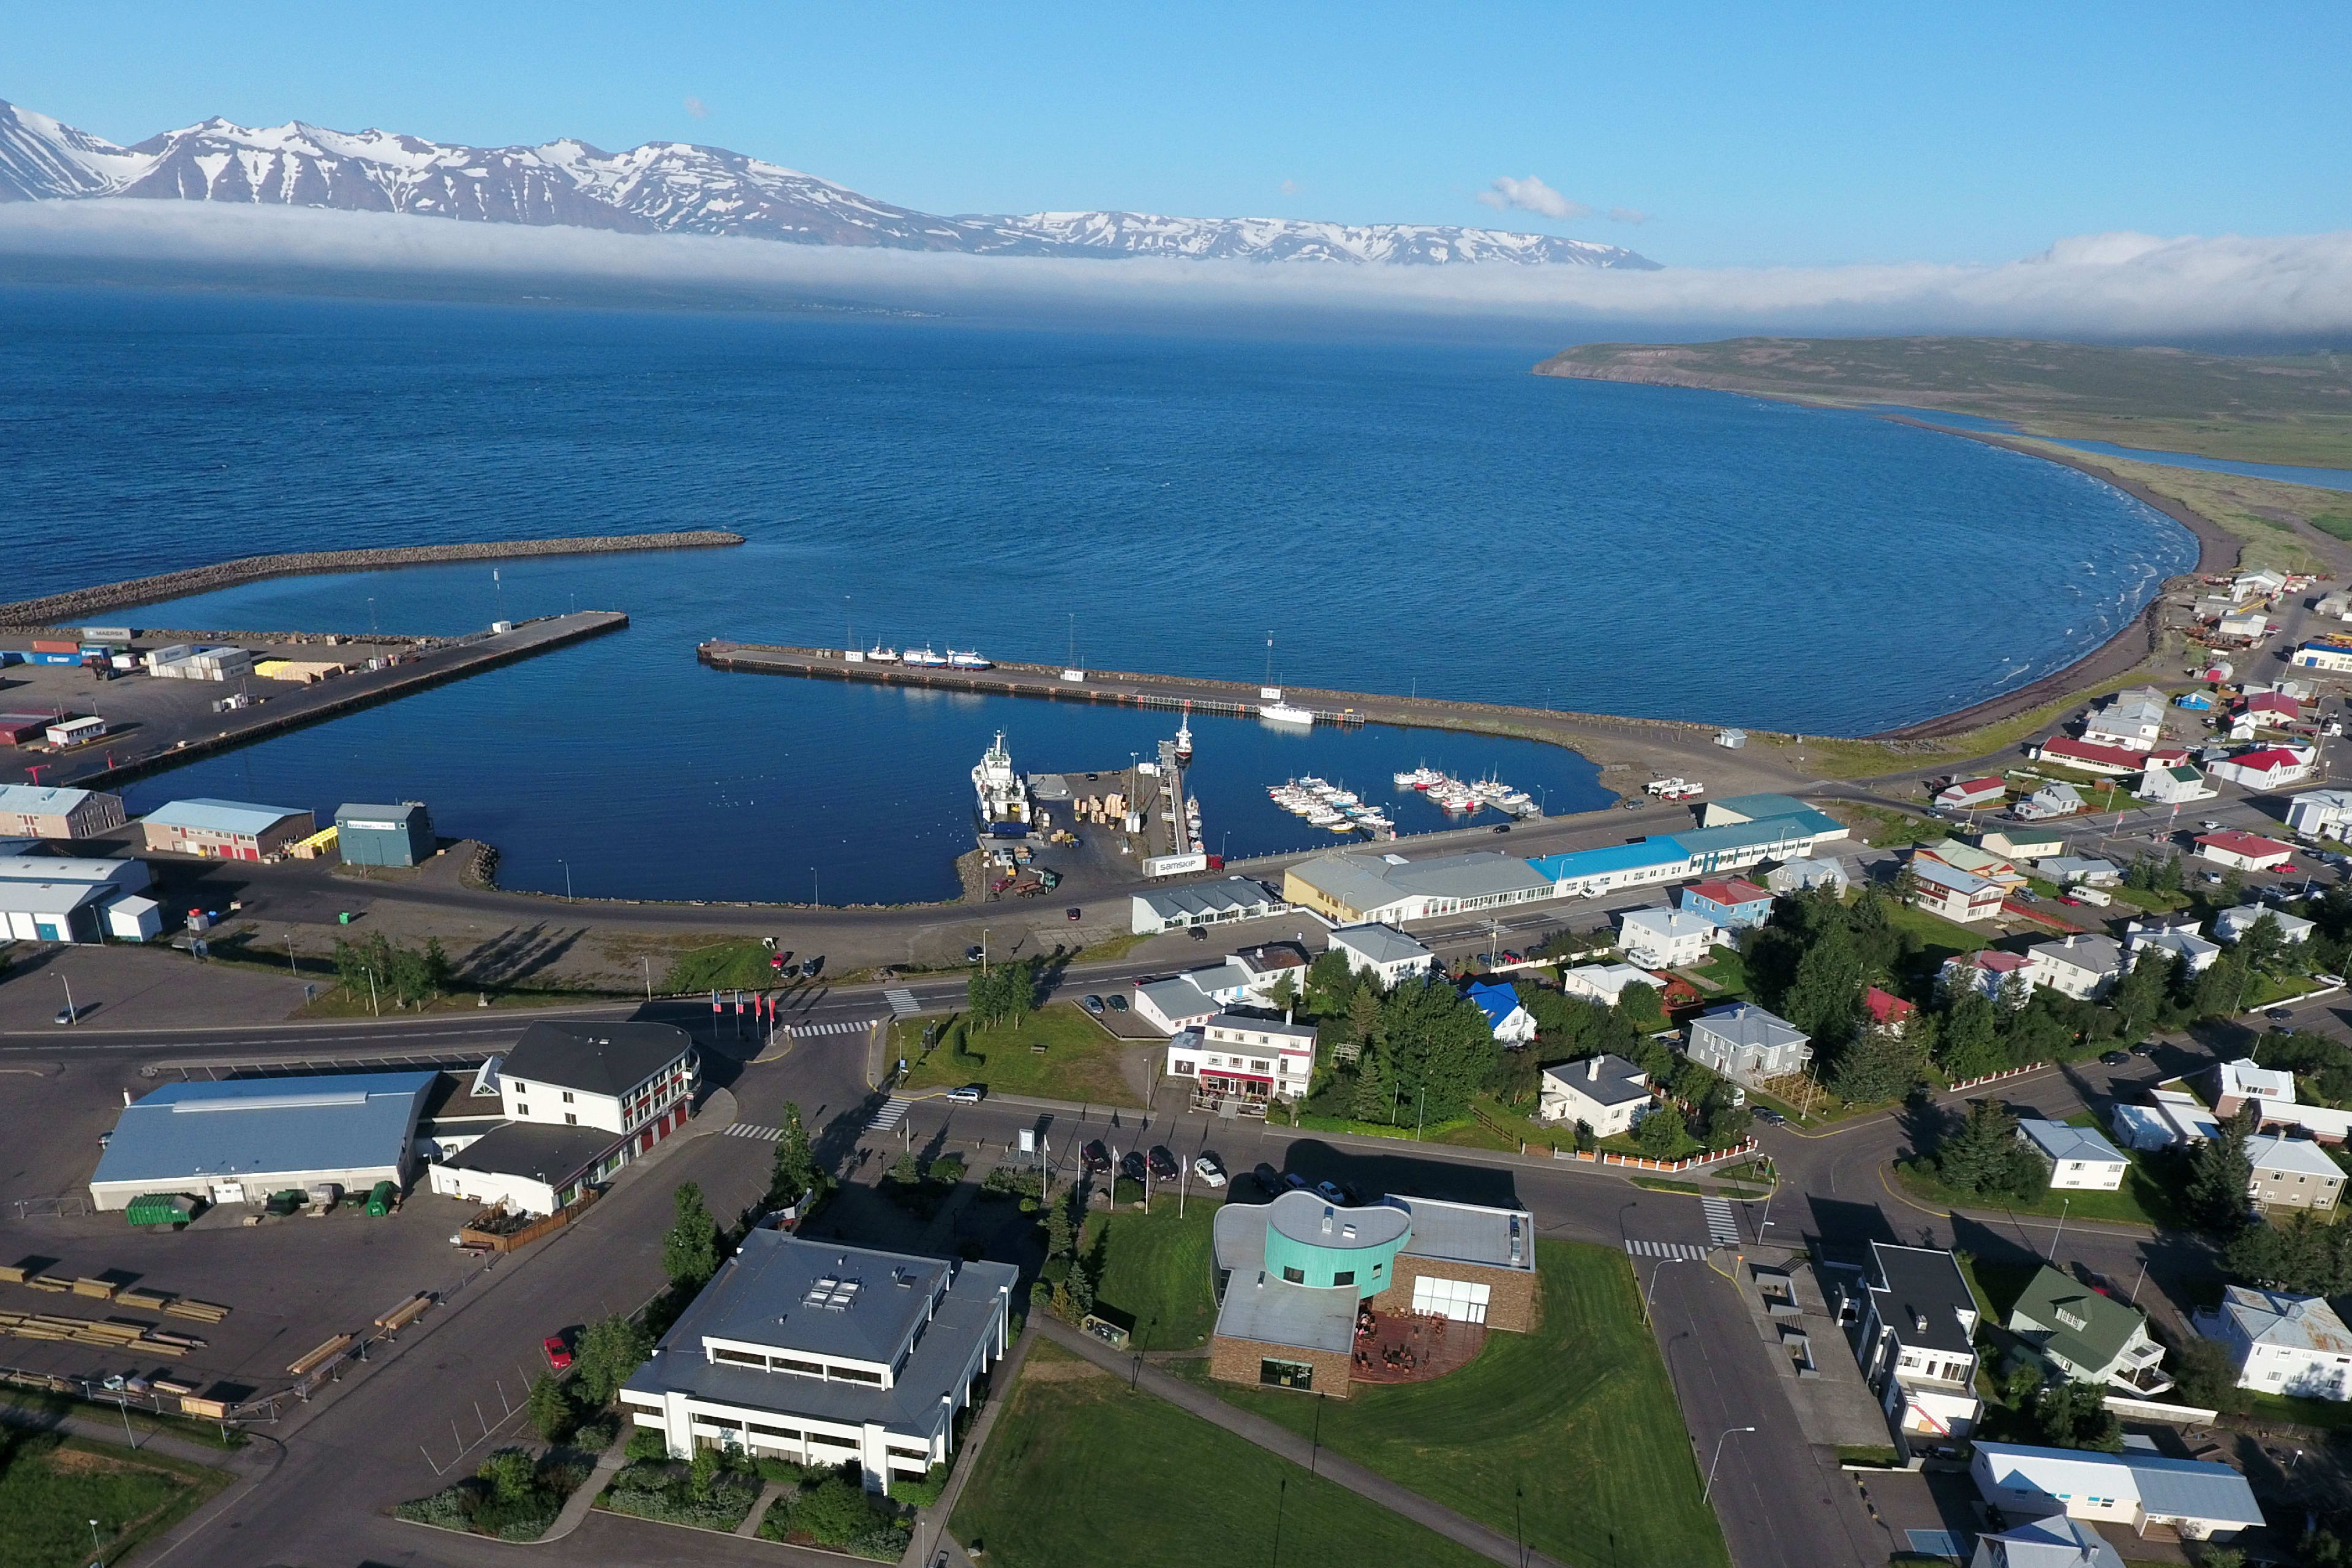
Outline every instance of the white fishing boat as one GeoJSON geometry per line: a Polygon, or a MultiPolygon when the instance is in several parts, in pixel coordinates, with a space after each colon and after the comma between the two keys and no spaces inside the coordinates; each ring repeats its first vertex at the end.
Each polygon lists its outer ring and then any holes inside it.
{"type": "Polygon", "coordinates": [[[1336,788],[1327,792],[1324,798],[1332,805],[1344,807],[1361,804],[1358,795],[1342,788],[1336,788]]]}
{"type": "Polygon", "coordinates": [[[951,668],[972,669],[985,669],[992,668],[992,663],[976,650],[957,651],[950,647],[948,653],[947,662],[951,668]]]}
{"type": "Polygon", "coordinates": [[[896,663],[899,661],[899,653],[895,649],[878,645],[866,651],[865,658],[867,662],[887,663],[896,663]]]}
{"type": "Polygon", "coordinates": [[[1293,725],[1311,727],[1315,721],[1311,711],[1285,703],[1277,702],[1260,706],[1260,717],[1267,721],[1293,725]]]}
{"type": "Polygon", "coordinates": [[[1189,727],[1189,703],[1187,701],[1174,742],[1175,755],[1181,761],[1189,763],[1193,753],[1192,736],[1189,727]]]}
{"type": "Polygon", "coordinates": [[[909,667],[929,668],[946,668],[950,660],[926,647],[920,649],[908,649],[901,656],[901,662],[909,667]]]}

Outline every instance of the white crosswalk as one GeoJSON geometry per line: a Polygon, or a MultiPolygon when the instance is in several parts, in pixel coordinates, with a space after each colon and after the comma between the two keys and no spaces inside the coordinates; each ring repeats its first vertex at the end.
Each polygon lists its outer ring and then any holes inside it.
{"type": "Polygon", "coordinates": [[[920,1005],[910,990],[900,988],[885,990],[884,996],[894,1016],[902,1017],[919,1014],[921,1010],[920,1005]]]}
{"type": "Polygon", "coordinates": [[[856,1032],[861,1033],[870,1030],[880,1019],[865,1019],[815,1024],[786,1023],[782,1027],[797,1037],[811,1037],[856,1032]]]}
{"type": "Polygon", "coordinates": [[[782,1131],[779,1128],[737,1123],[725,1128],[725,1135],[774,1142],[780,1140],[782,1131]]]}
{"type": "Polygon", "coordinates": [[[886,1102],[868,1123],[868,1131],[887,1131],[894,1129],[905,1116],[913,1104],[911,1100],[893,1095],[886,1102]]]}
{"type": "Polygon", "coordinates": [[[1738,1247],[1740,1239],[1735,1215],[1728,1201],[1718,1196],[1704,1196],[1702,1202],[1711,1238],[1719,1247],[1738,1247]]]}
{"type": "Polygon", "coordinates": [[[1708,1248],[1694,1244],[1628,1239],[1623,1243],[1629,1255],[1654,1258],[1669,1258],[1688,1260],[1703,1260],[1707,1255],[1708,1248]]]}

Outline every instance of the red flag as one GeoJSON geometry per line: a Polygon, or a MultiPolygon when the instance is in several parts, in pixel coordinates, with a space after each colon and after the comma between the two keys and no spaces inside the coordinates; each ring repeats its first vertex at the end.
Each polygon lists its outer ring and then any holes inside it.
{"type": "Polygon", "coordinates": [[[744,1011],[744,1006],[741,991],[733,992],[733,1004],[736,1016],[740,1016],[744,1011]]]}
{"type": "Polygon", "coordinates": [[[722,1011],[722,1006],[718,991],[714,988],[711,993],[711,1005],[715,1016],[722,1011]]]}

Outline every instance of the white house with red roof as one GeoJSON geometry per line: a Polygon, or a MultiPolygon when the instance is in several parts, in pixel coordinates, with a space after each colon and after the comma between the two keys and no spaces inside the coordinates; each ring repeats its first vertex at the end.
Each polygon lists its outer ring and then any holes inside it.
{"type": "Polygon", "coordinates": [[[1866,989],[1864,1000],[1864,1010],[1874,1026],[1898,1034],[1906,1032],[1917,1010],[1916,1005],[1874,985],[1866,989]]]}
{"type": "MultiPolygon", "coordinates": [[[[1964,986],[1972,987],[1990,999],[2000,1001],[2012,976],[2022,977],[2031,962],[2025,955],[1990,948],[1969,954],[1958,955],[1945,962],[1939,974],[1939,984],[1948,994],[1964,986]]],[[[2021,980],[2014,994],[2021,1005],[2030,991],[2030,985],[2021,980]]]]}
{"type": "Polygon", "coordinates": [[[2275,746],[2249,751],[2210,764],[2209,771],[2212,776],[2253,790],[2275,789],[2302,782],[2313,772],[2315,752],[2304,746],[2275,746]]]}
{"type": "Polygon", "coordinates": [[[2006,780],[1997,775],[1956,781],[1936,795],[1933,802],[1937,807],[1948,810],[1968,810],[1999,804],[2006,797],[2006,780]]]}
{"type": "Polygon", "coordinates": [[[2268,871],[2285,866],[2291,860],[2294,846],[2239,829],[2202,835],[2196,841],[2198,858],[2242,871],[2268,871]]]}
{"type": "Polygon", "coordinates": [[[2037,744],[2032,753],[2036,760],[2053,763],[2080,771],[2109,776],[2121,776],[2143,771],[2146,761],[2144,750],[2054,735],[2037,744]]]}

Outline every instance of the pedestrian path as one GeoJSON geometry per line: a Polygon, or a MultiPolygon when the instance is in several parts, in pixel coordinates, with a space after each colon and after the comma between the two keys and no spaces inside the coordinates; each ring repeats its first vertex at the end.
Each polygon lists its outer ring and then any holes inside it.
{"type": "Polygon", "coordinates": [[[1623,1244],[1629,1255],[1639,1257],[1676,1258],[1685,1260],[1704,1260],[1708,1254],[1709,1248],[1694,1244],[1633,1239],[1628,1238],[1623,1244]]]}
{"type": "Polygon", "coordinates": [[[785,1023],[783,1027],[797,1037],[808,1037],[852,1033],[861,1033],[870,1030],[881,1019],[870,1019],[842,1021],[818,1024],[785,1023]]]}
{"type": "Polygon", "coordinates": [[[724,1130],[724,1135],[773,1142],[780,1140],[782,1129],[736,1122],[724,1130]]]}
{"type": "Polygon", "coordinates": [[[1711,1238],[1718,1247],[1736,1247],[1740,1244],[1740,1238],[1734,1212],[1728,1201],[1719,1196],[1704,1196],[1702,1202],[1711,1238]]]}
{"type": "Polygon", "coordinates": [[[900,988],[893,988],[884,991],[884,997],[895,1016],[903,1017],[919,1014],[921,1010],[919,1004],[910,990],[900,988]]]}
{"type": "Polygon", "coordinates": [[[868,1131],[887,1131],[895,1129],[914,1103],[913,1100],[892,1095],[877,1111],[868,1125],[868,1131]]]}

